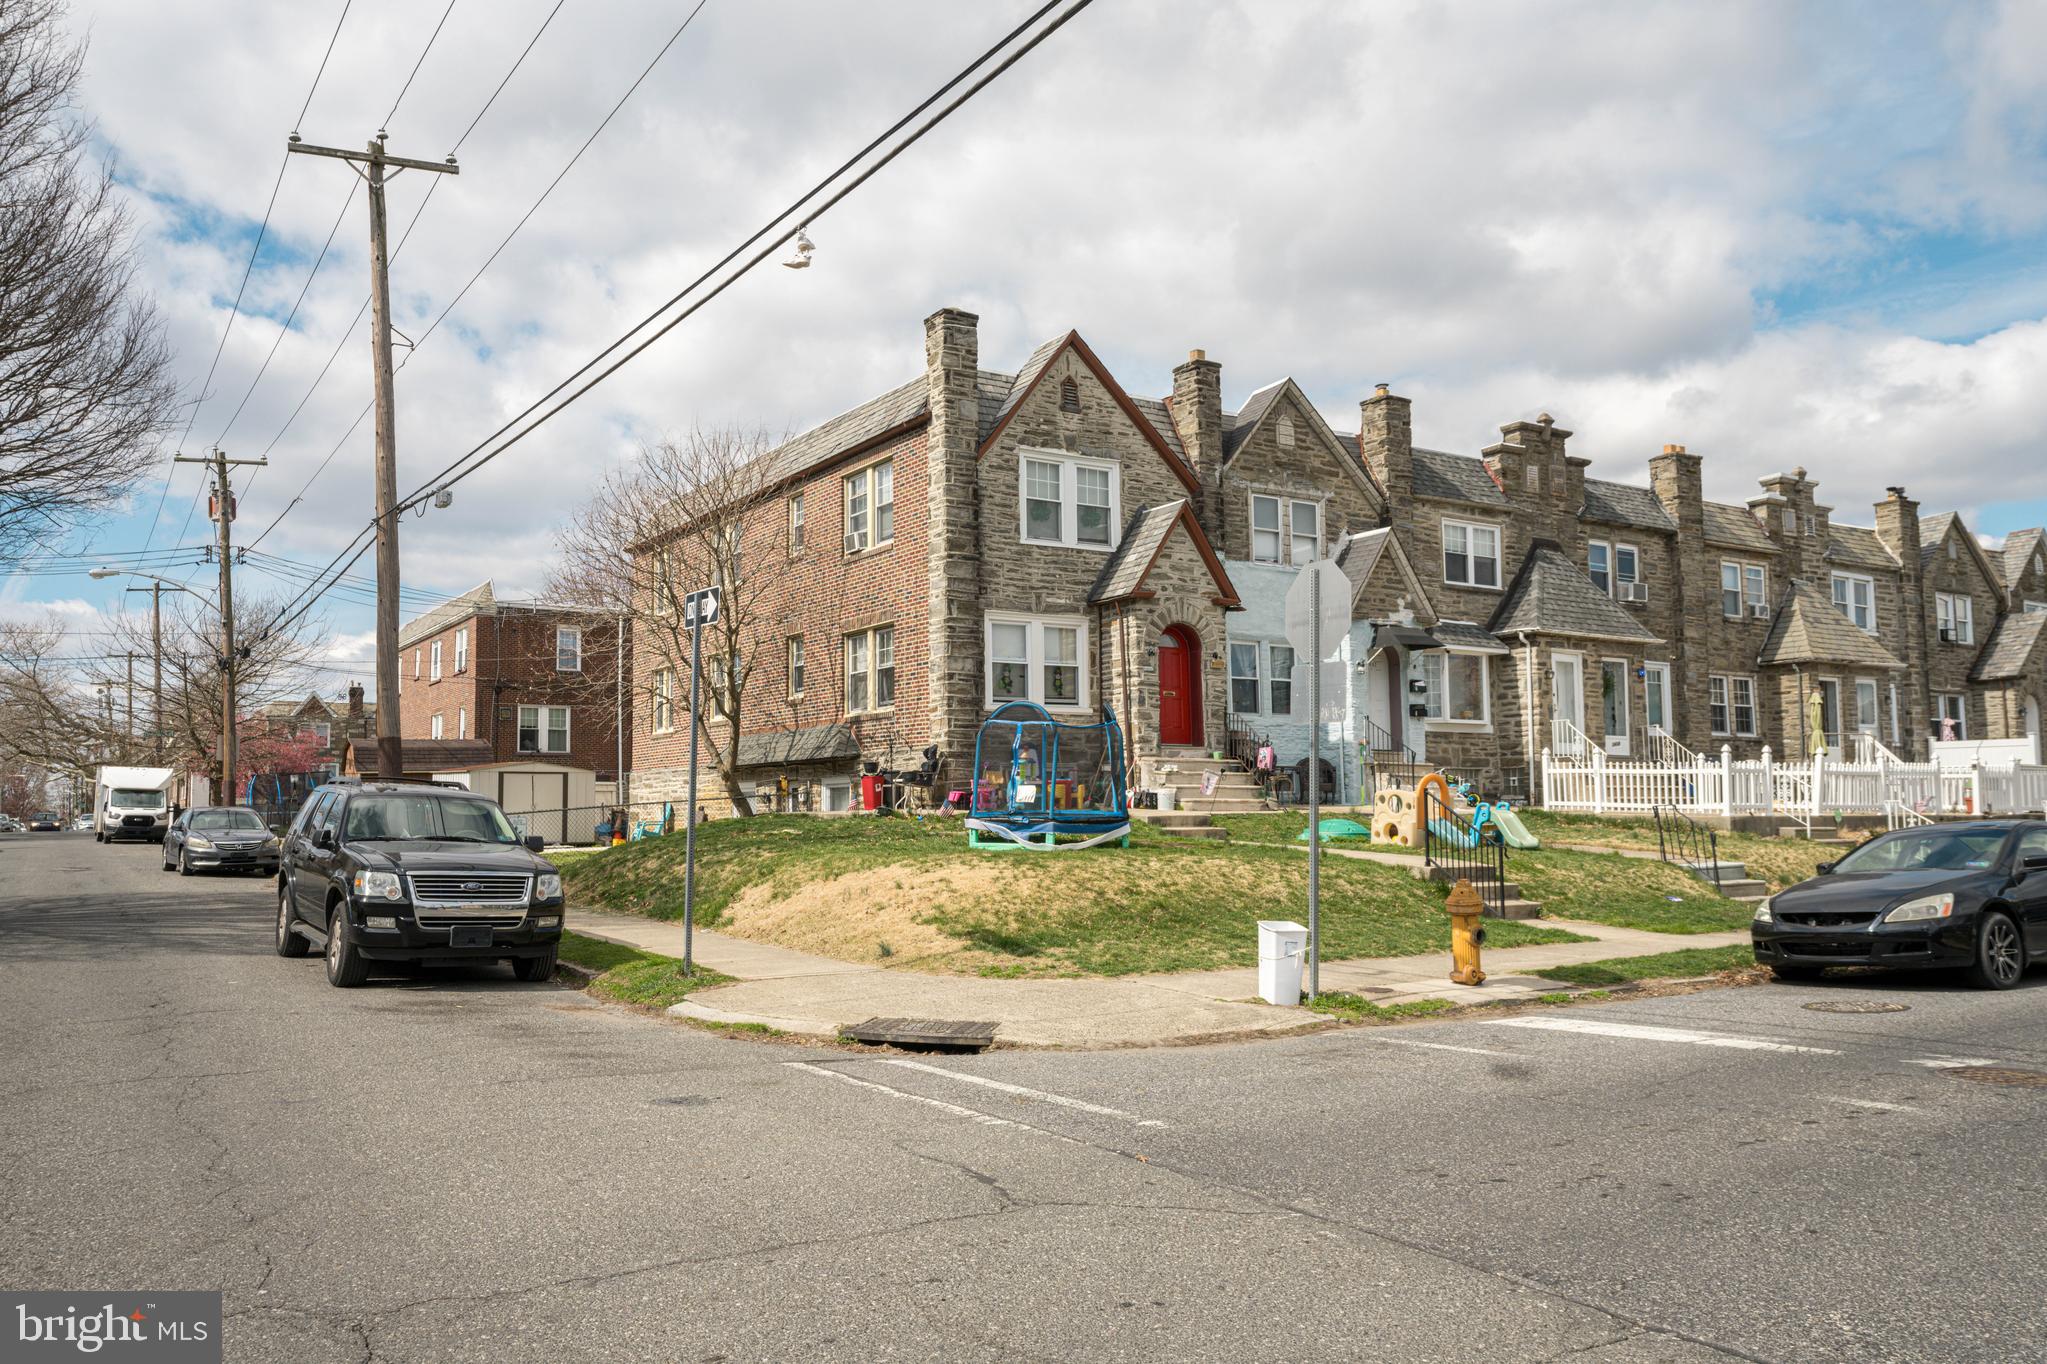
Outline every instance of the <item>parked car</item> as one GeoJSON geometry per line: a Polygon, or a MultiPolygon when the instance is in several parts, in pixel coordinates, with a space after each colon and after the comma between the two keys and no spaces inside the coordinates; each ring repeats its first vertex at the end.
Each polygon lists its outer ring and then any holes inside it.
{"type": "Polygon", "coordinates": [[[18,833],[24,831],[24,826],[20,820],[10,815],[0,814],[0,833],[18,833]]]}
{"type": "Polygon", "coordinates": [[[2047,822],[2006,819],[1901,829],[1873,838],[1834,863],[1820,865],[1818,876],[1761,901],[1751,923],[1756,958],[1781,979],[1816,979],[1828,965],[1958,968],[1980,987],[2008,990],[2020,982],[2029,961],[2047,954],[2047,822]]]}
{"type": "Polygon", "coordinates": [[[280,956],[303,957],[313,941],[324,945],[329,983],[343,988],[362,984],[376,965],[388,963],[509,960],[520,981],[543,981],[553,975],[565,912],[561,878],[554,866],[538,856],[540,837],[521,838],[496,803],[457,786],[339,781],[317,788],[284,839],[276,921],[276,950],[280,956]]]}
{"type": "Polygon", "coordinates": [[[74,818],[71,827],[72,831],[79,832],[92,832],[94,828],[93,815],[87,814],[74,818]]]}
{"type": "Polygon", "coordinates": [[[264,824],[257,812],[246,807],[201,807],[183,812],[167,829],[163,845],[163,869],[190,875],[199,870],[210,869],[259,872],[271,876],[279,871],[281,841],[275,832],[264,824]]]}
{"type": "Polygon", "coordinates": [[[41,811],[31,814],[27,825],[31,832],[54,832],[62,830],[62,819],[56,812],[41,811]]]}

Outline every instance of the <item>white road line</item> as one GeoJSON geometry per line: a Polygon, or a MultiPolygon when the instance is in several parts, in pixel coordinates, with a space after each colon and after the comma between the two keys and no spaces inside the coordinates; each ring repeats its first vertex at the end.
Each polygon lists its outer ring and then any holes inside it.
{"type": "Polygon", "coordinates": [[[1901,1104],[1845,1097],[1832,1096],[1830,1101],[1863,1109],[1887,1112],[1920,1112],[1917,1108],[1901,1104]]]}
{"type": "Polygon", "coordinates": [[[1368,1037],[1367,1041],[1389,1045],[1400,1045],[1484,1056],[1505,1057],[1520,1057],[1521,1053],[1497,1051],[1481,1048],[1386,1037],[1368,1037]]]}
{"type": "Polygon", "coordinates": [[[905,1100],[925,1105],[982,1125],[1013,1127],[1073,1144],[1078,1144],[1068,1137],[1023,1123],[866,1080],[824,1067],[802,1062],[783,1062],[785,1066],[905,1100]]]}
{"type": "Polygon", "coordinates": [[[912,1060],[896,1058],[876,1058],[882,1063],[982,1086],[1013,1095],[1080,1111],[1127,1120],[1144,1127],[1166,1127],[1167,1123],[1157,1120],[1147,1120],[1129,1112],[1057,1094],[1029,1088],[981,1076],[959,1072],[912,1060]]]}
{"type": "Polygon", "coordinates": [[[1523,1016],[1489,1021],[1490,1025],[1539,1029],[1654,1041],[1682,1043],[1735,1049],[1821,1055],[1842,1055],[1835,1049],[1800,1045],[1767,1039],[1683,1029],[1574,1018],[1542,1016],[1523,1016]]]}
{"type": "Polygon", "coordinates": [[[1934,1058],[1909,1058],[1903,1063],[1934,1069],[1946,1069],[1997,1065],[2002,1063],[1990,1059],[1975,1058],[1936,1057],[1934,1058]]]}

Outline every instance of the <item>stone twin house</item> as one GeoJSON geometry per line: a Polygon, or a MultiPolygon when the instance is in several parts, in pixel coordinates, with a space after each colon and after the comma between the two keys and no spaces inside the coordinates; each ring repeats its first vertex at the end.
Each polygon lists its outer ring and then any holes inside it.
{"type": "Polygon", "coordinates": [[[300,700],[283,699],[265,704],[258,713],[260,722],[270,733],[281,736],[309,736],[320,745],[309,772],[297,775],[309,778],[308,786],[331,779],[340,772],[344,752],[350,740],[375,737],[375,703],[366,701],[363,685],[351,682],[345,700],[324,698],[315,693],[300,700]]]}
{"type": "MultiPolygon", "coordinates": [[[[2021,532],[1992,557],[1951,513],[1925,519],[1899,488],[1876,506],[1873,527],[1836,523],[1803,470],[1769,476],[1744,507],[1704,499],[1700,458],[1674,445],[1651,459],[1649,487],[1592,479],[1553,421],[1515,422],[1475,457],[1414,446],[1409,401],[1382,386],[1360,403],[1357,434],[1334,431],[1291,379],[1258,390],[1234,413],[1222,406],[1220,366],[1197,351],[1175,370],[1169,399],[1131,396],[1075,332],[1042,345],[1013,373],[981,369],[975,317],[950,308],[927,318],[925,374],[772,451],[777,492],[748,519],[741,561],[768,575],[740,745],[742,776],[788,783],[800,808],[846,808],[863,762],[910,768],[928,744],[942,755],[938,794],[963,787],[979,721],[1001,701],[1024,698],[1085,721],[1107,701],[1121,718],[1134,764],[1256,736],[1290,768],[1307,748],[1307,670],[1285,642],[1281,600],[1300,563],[1332,556],[1352,581],[1355,626],[1328,678],[1346,720],[1330,726],[1344,794],[1354,795],[1358,747],[1470,770],[1492,789],[1527,791],[1542,749],[1583,741],[1619,758],[1668,754],[1671,739],[1697,751],[1808,753],[1805,694],[1819,692],[1831,747],[1865,732],[1910,757],[1948,715],[1965,738],[2035,733],[2047,692],[2047,554],[2039,532],[2021,532]]],[[[688,720],[673,700],[687,685],[636,658],[635,692],[654,699],[634,749],[634,799],[676,796],[686,778],[688,720]]],[[[702,802],[721,811],[721,784],[703,772],[702,802]]]]}

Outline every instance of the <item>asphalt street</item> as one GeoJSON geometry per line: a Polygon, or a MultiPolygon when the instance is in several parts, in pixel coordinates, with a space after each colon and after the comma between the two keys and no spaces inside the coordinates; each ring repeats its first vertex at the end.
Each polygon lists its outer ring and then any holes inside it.
{"type": "Polygon", "coordinates": [[[18,1289],[224,1289],[227,1358],[246,1361],[1265,1360],[2017,1360],[2047,1356],[2047,1087],[1988,1081],[1979,1068],[2047,1072],[2047,971],[1999,996],[1936,980],[1872,979],[1746,989],[1230,1046],[1094,1053],[1003,1051],[973,1057],[872,1054],[728,1039],[596,1004],[564,986],[516,984],[506,968],[419,972],[350,992],[328,988],[318,962],[273,955],[269,882],[160,873],[155,846],[104,847],[72,833],[0,836],[0,1285],[18,1289]],[[1804,1006],[1876,1003],[1902,1012],[1820,1012],[1804,1006]]]}

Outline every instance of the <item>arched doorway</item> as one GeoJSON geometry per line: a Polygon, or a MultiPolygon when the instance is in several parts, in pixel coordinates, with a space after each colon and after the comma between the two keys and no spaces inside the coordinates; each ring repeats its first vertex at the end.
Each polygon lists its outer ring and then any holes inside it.
{"type": "Polygon", "coordinates": [[[1201,687],[1201,657],[1199,636],[1185,625],[1176,624],[1167,628],[1158,640],[1159,741],[1162,746],[1198,747],[1202,744],[1203,726],[1201,687]]]}

